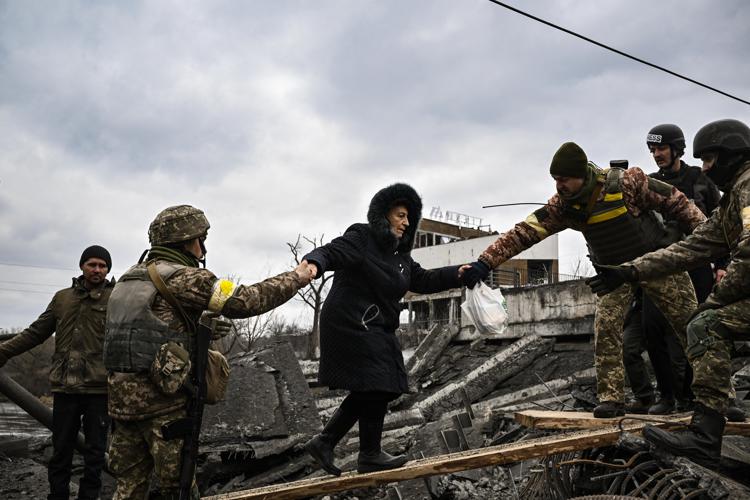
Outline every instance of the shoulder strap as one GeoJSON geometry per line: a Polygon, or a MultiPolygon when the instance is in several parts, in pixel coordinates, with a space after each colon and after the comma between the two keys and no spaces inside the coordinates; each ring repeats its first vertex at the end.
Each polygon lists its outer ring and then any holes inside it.
{"type": "Polygon", "coordinates": [[[190,332],[193,332],[194,328],[193,322],[189,318],[182,307],[171,292],[168,289],[157,269],[155,262],[148,262],[147,267],[148,275],[160,294],[166,299],[169,304],[177,310],[183,322],[190,332]]]}

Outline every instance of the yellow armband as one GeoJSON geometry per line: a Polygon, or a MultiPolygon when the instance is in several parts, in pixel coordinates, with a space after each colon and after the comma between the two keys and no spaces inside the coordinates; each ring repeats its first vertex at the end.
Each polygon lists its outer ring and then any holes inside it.
{"type": "Polygon", "coordinates": [[[212,294],[208,306],[208,310],[212,312],[221,312],[226,302],[234,293],[236,289],[235,283],[226,279],[218,279],[213,286],[212,294]]]}

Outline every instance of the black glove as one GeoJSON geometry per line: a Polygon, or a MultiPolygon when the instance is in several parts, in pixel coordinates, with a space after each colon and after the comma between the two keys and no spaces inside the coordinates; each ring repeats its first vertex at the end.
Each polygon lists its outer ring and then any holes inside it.
{"type": "Polygon", "coordinates": [[[688,324],[698,315],[703,312],[711,309],[715,309],[721,307],[717,304],[709,304],[705,302],[698,305],[698,306],[692,313],[688,320],[688,324]]]}
{"type": "Polygon", "coordinates": [[[611,292],[626,282],[638,282],[638,273],[634,266],[624,265],[613,266],[609,265],[594,265],[598,275],[586,279],[585,283],[600,297],[611,292]]]}
{"type": "Polygon", "coordinates": [[[473,288],[478,283],[486,278],[490,274],[490,269],[488,265],[481,261],[476,261],[470,264],[471,267],[465,270],[461,278],[462,283],[469,288],[473,288]]]}
{"type": "Polygon", "coordinates": [[[205,311],[201,316],[199,322],[204,325],[209,327],[211,329],[212,341],[215,341],[220,339],[231,333],[234,326],[231,320],[223,319],[219,313],[209,311],[205,311]]]}

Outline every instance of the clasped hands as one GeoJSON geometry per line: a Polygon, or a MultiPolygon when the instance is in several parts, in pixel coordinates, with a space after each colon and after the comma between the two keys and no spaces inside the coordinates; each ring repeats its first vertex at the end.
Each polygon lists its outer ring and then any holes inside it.
{"type": "Polygon", "coordinates": [[[297,274],[297,275],[303,286],[309,284],[312,280],[316,278],[318,273],[318,269],[316,265],[307,261],[308,260],[303,260],[294,270],[297,274]]]}

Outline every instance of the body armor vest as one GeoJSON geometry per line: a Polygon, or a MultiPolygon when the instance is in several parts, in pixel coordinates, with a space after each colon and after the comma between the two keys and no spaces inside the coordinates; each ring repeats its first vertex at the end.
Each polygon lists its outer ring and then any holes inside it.
{"type": "MultiPolygon", "coordinates": [[[[170,330],[168,324],[154,315],[151,308],[158,291],[150,279],[145,265],[139,265],[131,268],[122,276],[112,292],[108,305],[104,345],[104,365],[110,371],[131,373],[149,370],[161,345],[171,340],[180,343],[186,343],[186,333],[170,330]]],[[[177,271],[185,266],[160,261],[157,265],[157,271],[165,282],[177,271]]]]}
{"type": "MultiPolygon", "coordinates": [[[[659,171],[649,174],[652,177],[674,186],[691,200],[695,200],[695,185],[701,174],[701,167],[688,165],[681,161],[681,168],[677,173],[659,171]]],[[[711,207],[706,207],[710,215],[711,207]]]]}
{"type": "Polygon", "coordinates": [[[633,216],[627,209],[623,197],[621,185],[624,169],[612,168],[605,172],[604,185],[605,196],[595,202],[587,219],[581,230],[586,240],[593,261],[597,264],[618,265],[665,246],[669,244],[666,228],[656,213],[650,210],[637,217],[633,216]]]}

